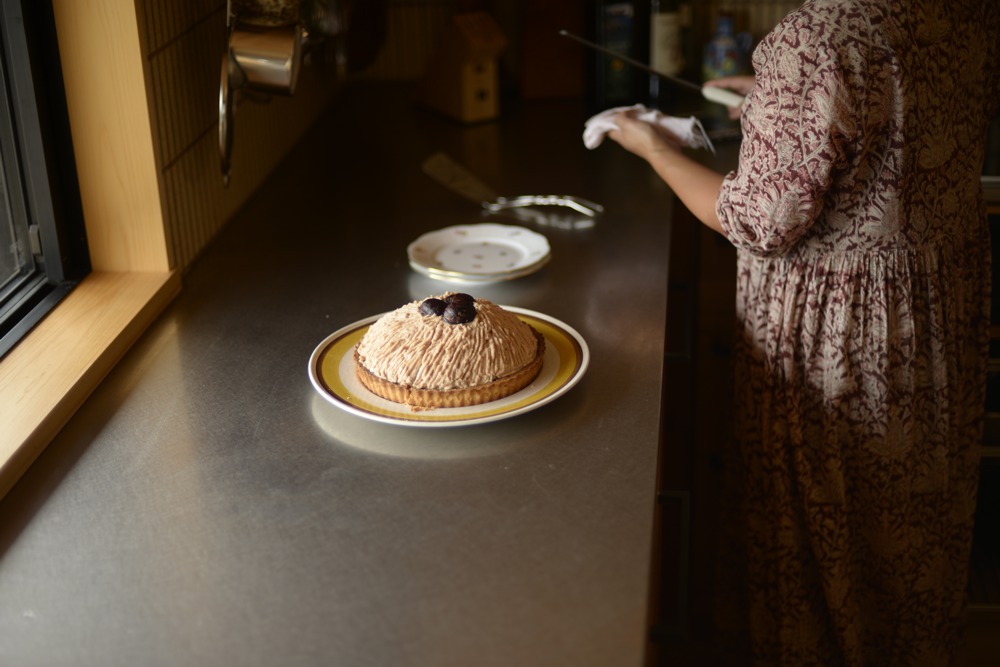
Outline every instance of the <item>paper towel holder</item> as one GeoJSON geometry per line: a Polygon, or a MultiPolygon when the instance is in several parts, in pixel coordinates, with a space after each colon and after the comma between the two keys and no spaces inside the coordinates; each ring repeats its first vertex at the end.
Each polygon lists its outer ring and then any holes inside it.
{"type": "Polygon", "coordinates": [[[226,45],[222,60],[219,97],[219,142],[220,164],[224,185],[228,186],[232,168],[231,162],[237,94],[241,91],[252,92],[264,95],[292,95],[295,90],[302,61],[302,53],[307,34],[299,20],[297,0],[281,3],[256,3],[236,0],[237,8],[233,8],[234,0],[227,0],[227,18],[226,45]]]}

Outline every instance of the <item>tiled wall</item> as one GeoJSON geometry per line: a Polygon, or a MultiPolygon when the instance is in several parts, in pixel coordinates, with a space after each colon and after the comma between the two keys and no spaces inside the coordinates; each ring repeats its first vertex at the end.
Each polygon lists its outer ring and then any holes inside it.
{"type": "Polygon", "coordinates": [[[360,78],[372,80],[403,81],[417,80],[423,76],[425,66],[431,56],[455,9],[455,0],[389,0],[388,21],[385,44],[374,63],[361,74],[360,78]]]}
{"type": "Polygon", "coordinates": [[[296,92],[292,97],[275,96],[267,105],[243,100],[238,106],[234,126],[233,171],[229,187],[223,185],[220,168],[218,125],[218,106],[222,56],[225,48],[226,0],[186,0],[179,2],[156,0],[135,0],[146,70],[147,92],[153,116],[154,138],[166,229],[175,267],[185,269],[226,222],[241,207],[332,98],[338,85],[333,68],[315,62],[302,69],[296,92]]]}

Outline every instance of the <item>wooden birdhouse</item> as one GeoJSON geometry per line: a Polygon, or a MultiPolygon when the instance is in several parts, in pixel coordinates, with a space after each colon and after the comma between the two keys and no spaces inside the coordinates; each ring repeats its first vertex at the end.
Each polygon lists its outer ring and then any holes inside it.
{"type": "Polygon", "coordinates": [[[440,46],[431,59],[417,95],[419,103],[465,123],[472,123],[495,119],[499,114],[499,88],[498,57],[507,46],[507,41],[495,19],[485,12],[456,13],[444,35],[440,46]]]}

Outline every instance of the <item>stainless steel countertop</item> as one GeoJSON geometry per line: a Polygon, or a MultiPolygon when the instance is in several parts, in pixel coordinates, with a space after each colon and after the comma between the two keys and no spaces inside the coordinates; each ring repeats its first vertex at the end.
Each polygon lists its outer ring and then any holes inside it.
{"type": "Polygon", "coordinates": [[[657,476],[671,194],[643,163],[613,145],[587,152],[581,142],[584,109],[574,102],[537,102],[505,107],[502,122],[466,127],[412,106],[396,87],[349,90],[185,276],[183,293],[119,365],[0,504],[0,663],[10,665],[351,665],[546,665],[641,665],[645,651],[657,476]],[[580,384],[550,405],[506,421],[452,429],[418,429],[374,423],[339,410],[317,396],[306,375],[307,358],[325,336],[344,325],[449,287],[410,270],[405,245],[425,231],[480,220],[478,209],[422,175],[420,162],[441,149],[505,194],[575,194],[604,204],[608,212],[590,230],[534,226],[551,240],[553,260],[534,276],[468,291],[497,302],[544,312],[576,328],[590,345],[592,364],[580,384]]]}

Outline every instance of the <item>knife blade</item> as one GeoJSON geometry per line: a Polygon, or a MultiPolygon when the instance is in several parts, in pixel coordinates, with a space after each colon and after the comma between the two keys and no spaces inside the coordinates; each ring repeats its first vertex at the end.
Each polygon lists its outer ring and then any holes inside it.
{"type": "Polygon", "coordinates": [[[641,62],[585,39],[565,30],[560,30],[559,34],[571,39],[588,48],[618,59],[636,68],[683,87],[698,91],[707,100],[724,105],[728,107],[737,108],[743,104],[744,97],[732,91],[721,88],[702,86],[690,81],[661,72],[641,62]]]}
{"type": "Polygon", "coordinates": [[[477,203],[486,211],[497,214],[505,214],[523,218],[525,213],[518,210],[530,207],[566,207],[588,217],[596,216],[605,210],[602,205],[571,195],[523,195],[511,197],[500,196],[492,189],[452,158],[441,152],[436,152],[426,159],[422,165],[422,171],[436,181],[465,198],[477,203]]]}
{"type": "Polygon", "coordinates": [[[426,159],[422,166],[424,173],[454,192],[484,207],[498,198],[498,194],[461,165],[444,153],[438,152],[426,159]]]}

